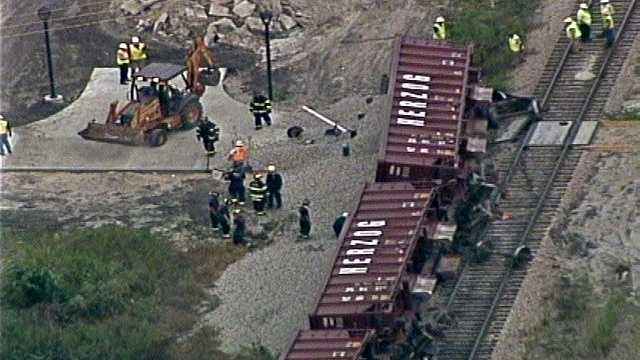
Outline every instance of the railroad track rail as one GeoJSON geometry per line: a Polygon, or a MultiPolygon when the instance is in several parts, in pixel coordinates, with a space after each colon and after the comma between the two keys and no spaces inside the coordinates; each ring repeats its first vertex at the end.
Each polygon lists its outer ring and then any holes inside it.
{"type": "Polygon", "coordinates": [[[518,246],[525,245],[530,248],[534,257],[550,226],[583,151],[572,148],[571,144],[582,121],[599,120],[610,92],[622,70],[623,65],[640,30],[640,10],[636,0],[612,0],[617,13],[615,17],[619,33],[616,43],[611,50],[604,50],[604,39],[596,37],[601,31],[598,1],[593,1],[594,26],[592,42],[585,44],[580,54],[570,54],[567,37],[561,36],[555,47],[542,75],[535,92],[545,110],[544,121],[573,121],[572,129],[562,146],[525,146],[533,129],[523,138],[520,146],[513,155],[498,157],[496,169],[501,181],[500,191],[495,198],[501,210],[513,214],[510,219],[494,221],[485,230],[481,238],[492,242],[493,252],[483,264],[466,265],[455,285],[444,285],[443,294],[449,294],[445,307],[455,323],[446,330],[444,338],[438,341],[436,358],[440,360],[475,359],[490,359],[527,272],[527,267],[513,270],[505,264],[506,256],[513,254],[518,246]]]}

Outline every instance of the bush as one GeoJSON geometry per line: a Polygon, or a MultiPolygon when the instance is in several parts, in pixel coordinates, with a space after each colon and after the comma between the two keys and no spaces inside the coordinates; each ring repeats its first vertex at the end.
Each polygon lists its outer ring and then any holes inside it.
{"type": "Polygon", "coordinates": [[[605,356],[613,346],[616,340],[614,335],[614,331],[618,323],[625,304],[624,298],[621,294],[617,294],[610,297],[604,307],[597,312],[587,324],[588,328],[587,333],[587,342],[589,351],[598,357],[605,356]]]}

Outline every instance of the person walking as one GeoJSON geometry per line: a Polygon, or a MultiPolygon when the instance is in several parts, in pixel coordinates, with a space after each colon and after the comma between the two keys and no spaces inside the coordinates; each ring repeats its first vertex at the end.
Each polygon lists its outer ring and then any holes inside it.
{"type": "Polygon", "coordinates": [[[349,213],[348,212],[344,212],[337,218],[336,219],[333,225],[333,229],[335,234],[337,238],[339,237],[343,227],[349,215],[349,213]]]}
{"type": "Polygon", "coordinates": [[[234,226],[233,233],[233,243],[236,245],[241,245],[245,244],[246,221],[240,209],[235,209],[233,212],[233,222],[234,226]]]}
{"type": "Polygon", "coordinates": [[[615,41],[616,37],[616,33],[615,31],[613,15],[605,15],[604,17],[603,15],[604,23],[604,30],[606,41],[605,46],[606,48],[610,48],[613,44],[615,41]]]}
{"type": "Polygon", "coordinates": [[[118,66],[120,70],[120,84],[127,84],[128,80],[128,71],[130,63],[130,57],[128,49],[127,44],[123,43],[120,43],[117,52],[116,57],[116,61],[118,66]]]}
{"type": "Polygon", "coordinates": [[[229,193],[232,199],[238,202],[239,205],[245,205],[245,184],[244,186],[245,175],[241,168],[236,167],[231,173],[229,177],[230,182],[229,185],[229,193]]]}
{"type": "Polygon", "coordinates": [[[275,165],[272,164],[267,167],[267,172],[266,182],[268,194],[267,197],[267,208],[273,208],[275,203],[275,207],[279,209],[282,207],[282,203],[281,190],[283,185],[283,181],[281,176],[278,172],[277,174],[275,165]]]}
{"type": "Polygon", "coordinates": [[[266,184],[262,180],[262,174],[255,174],[253,180],[249,184],[249,195],[253,203],[254,210],[256,211],[256,214],[260,216],[265,215],[265,211],[264,211],[267,192],[267,188],[266,184]]]}
{"type": "Polygon", "coordinates": [[[577,24],[570,16],[564,19],[566,35],[569,39],[571,43],[571,52],[575,53],[580,51],[580,46],[581,32],[577,24]]]}
{"type": "Polygon", "coordinates": [[[239,167],[243,169],[243,172],[249,157],[249,148],[244,144],[242,140],[237,140],[233,149],[229,152],[228,156],[228,160],[233,161],[233,167],[239,167]]]}
{"type": "Polygon", "coordinates": [[[137,36],[133,36],[129,45],[129,51],[131,58],[131,75],[133,78],[133,74],[138,71],[144,66],[148,58],[148,54],[146,46],[137,36]]]}
{"type": "Polygon", "coordinates": [[[251,103],[250,104],[250,111],[253,113],[255,121],[255,129],[259,131],[262,127],[262,121],[263,119],[267,126],[271,126],[271,120],[270,115],[272,107],[271,101],[261,94],[255,94],[251,103]]]}
{"type": "Polygon", "coordinates": [[[581,36],[581,41],[586,42],[590,41],[592,18],[591,14],[589,10],[589,6],[585,3],[581,3],[578,10],[577,15],[577,20],[578,26],[580,30],[581,36]]]}
{"type": "Polygon", "coordinates": [[[8,154],[12,154],[11,145],[8,138],[12,136],[12,129],[11,125],[9,121],[5,119],[3,115],[0,115],[0,156],[5,156],[5,149],[8,154]]]}
{"type": "Polygon", "coordinates": [[[438,16],[433,26],[433,39],[436,40],[446,40],[447,36],[445,21],[444,17],[440,16],[438,16]]]}
{"type": "Polygon", "coordinates": [[[518,34],[512,33],[514,34],[509,35],[508,40],[508,45],[511,52],[514,56],[517,63],[521,63],[525,61],[523,54],[525,49],[524,44],[522,40],[518,34]]]}
{"type": "Polygon", "coordinates": [[[202,140],[204,148],[207,153],[207,156],[211,156],[215,155],[215,143],[219,138],[219,130],[214,123],[210,121],[208,117],[205,117],[203,122],[199,126],[196,131],[196,137],[198,140],[202,140]]]}
{"type": "Polygon", "coordinates": [[[218,222],[222,231],[223,238],[231,238],[230,231],[230,218],[229,207],[232,202],[230,199],[225,199],[220,205],[217,212],[218,222]]]}
{"type": "Polygon", "coordinates": [[[209,212],[209,216],[211,223],[211,228],[215,231],[219,230],[218,224],[219,226],[219,220],[218,213],[220,205],[219,200],[219,193],[211,191],[209,193],[208,206],[209,212]]]}
{"type": "Polygon", "coordinates": [[[305,239],[310,239],[311,224],[309,207],[310,203],[308,199],[305,199],[302,204],[298,210],[299,214],[300,238],[305,239]]]}
{"type": "Polygon", "coordinates": [[[614,16],[615,12],[613,5],[611,4],[609,0],[601,0],[600,3],[600,12],[603,29],[602,33],[600,34],[601,38],[606,36],[606,25],[607,27],[606,16],[609,15],[614,16]]]}

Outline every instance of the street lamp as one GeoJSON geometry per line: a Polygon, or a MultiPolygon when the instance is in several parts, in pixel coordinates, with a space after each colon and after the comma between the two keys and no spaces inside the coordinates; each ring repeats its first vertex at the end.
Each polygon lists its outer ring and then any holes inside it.
{"type": "Polygon", "coordinates": [[[52,63],[50,43],[49,34],[48,21],[51,16],[51,10],[45,5],[38,9],[37,13],[39,18],[43,21],[45,40],[47,60],[48,67],[48,71],[50,83],[50,94],[45,96],[44,100],[48,102],[62,102],[63,98],[61,94],[56,94],[54,80],[52,63]]]}
{"type": "Polygon", "coordinates": [[[270,35],[269,26],[271,21],[273,17],[273,13],[269,10],[264,11],[260,12],[260,17],[262,21],[265,26],[265,40],[266,48],[267,68],[268,94],[269,100],[273,101],[272,82],[271,57],[270,50],[270,35]]]}

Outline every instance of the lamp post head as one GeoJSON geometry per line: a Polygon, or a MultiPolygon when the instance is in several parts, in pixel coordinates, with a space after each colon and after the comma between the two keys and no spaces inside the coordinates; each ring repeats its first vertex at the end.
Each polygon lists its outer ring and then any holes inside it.
{"type": "Polygon", "coordinates": [[[40,7],[37,12],[39,18],[43,21],[47,21],[50,19],[51,15],[51,11],[47,5],[40,7]]]}
{"type": "Polygon", "coordinates": [[[273,15],[272,11],[268,10],[263,10],[265,11],[260,12],[260,17],[262,21],[265,25],[266,27],[271,22],[273,15]]]}

